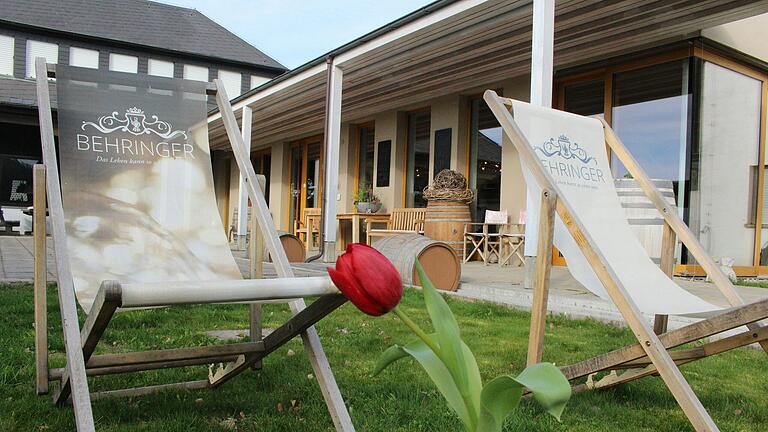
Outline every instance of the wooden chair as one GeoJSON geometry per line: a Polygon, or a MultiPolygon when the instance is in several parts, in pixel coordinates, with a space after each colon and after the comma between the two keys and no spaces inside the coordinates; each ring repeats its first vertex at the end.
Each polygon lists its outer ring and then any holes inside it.
{"type": "Polygon", "coordinates": [[[425,208],[400,208],[392,210],[389,221],[386,222],[386,228],[382,229],[373,228],[373,225],[381,222],[373,220],[366,220],[367,245],[371,245],[373,241],[373,237],[378,237],[412,233],[423,234],[423,227],[426,210],[425,208]]]}
{"type": "Polygon", "coordinates": [[[531,192],[540,195],[536,264],[528,356],[528,364],[540,363],[542,356],[553,239],[559,242],[558,247],[565,256],[574,275],[579,274],[585,287],[614,303],[637,339],[636,343],[560,369],[569,380],[588,377],[587,383],[575,386],[575,390],[606,388],[647,376],[660,375],[696,431],[718,431],[716,425],[679,370],[680,365],[742,346],[758,343],[768,352],[768,329],[758,322],[768,317],[768,298],[748,305],[680,217],[669,205],[642,168],[604,120],[589,119],[500,97],[493,90],[486,90],[484,99],[520,155],[521,163],[531,172],[526,182],[531,192]],[[630,229],[622,209],[615,191],[605,150],[609,146],[658,210],[665,223],[660,267],[654,264],[630,229]],[[676,236],[680,239],[732,307],[713,317],[667,332],[667,313],[677,310],[703,310],[714,306],[685,291],[670,279],[674,267],[676,236]],[[674,351],[670,349],[747,325],[748,330],[714,341],[703,341],[696,347],[674,351]],[[555,214],[559,217],[567,231],[554,236],[555,214]],[[656,314],[652,328],[642,312],[656,314]],[[592,379],[596,373],[611,371],[599,380],[592,379]],[[610,250],[621,251],[613,256],[606,253],[610,250]]]}
{"type": "Polygon", "coordinates": [[[525,224],[513,224],[509,223],[500,229],[500,248],[499,266],[504,266],[512,262],[513,258],[517,257],[521,266],[525,266],[525,260],[523,255],[525,243],[525,224]]]}
{"type": "Polygon", "coordinates": [[[485,265],[488,265],[492,257],[495,256],[500,266],[502,261],[502,232],[507,225],[508,216],[506,211],[499,211],[485,210],[485,221],[481,223],[465,223],[463,237],[463,262],[465,263],[472,259],[474,254],[478,254],[485,265]],[[467,252],[468,244],[470,249],[469,253],[467,252]],[[481,227],[479,232],[476,227],[481,227]]]}
{"type": "MultiPolygon", "coordinates": [[[[57,286],[66,360],[65,368],[49,368],[47,343],[45,211],[35,211],[35,330],[36,386],[38,394],[48,393],[50,380],[60,382],[53,399],[58,406],[72,401],[77,431],[95,431],[91,400],[105,397],[137,396],[162,390],[213,388],[260,364],[262,359],[300,334],[337,431],[354,431],[352,424],[313,324],[346,302],[327,277],[295,278],[270,215],[223,85],[219,79],[210,84],[100,71],[46,64],[44,58],[36,58],[38,108],[44,165],[34,166],[34,208],[45,208],[47,192],[57,268],[57,286]],[[159,189],[183,198],[196,215],[169,220],[178,209],[160,200],[157,219],[135,206],[105,193],[99,185],[109,185],[121,168],[97,169],[95,159],[80,159],[77,166],[62,166],[60,183],[49,94],[49,77],[57,77],[58,97],[59,130],[62,147],[62,161],[84,156],[73,143],[86,117],[102,113],[82,113],[78,99],[86,98],[96,106],[115,106],[126,93],[116,96],[109,86],[82,86],[82,82],[116,83],[136,89],[127,96],[141,107],[163,107],[151,124],[142,117],[125,115],[125,128],[117,134],[142,133],[145,140],[160,139],[172,128],[164,120],[181,111],[168,112],[178,103],[194,114],[195,102],[201,117],[178,115],[196,127],[205,127],[206,95],[215,93],[222,119],[254,208],[250,254],[252,279],[243,280],[221,228],[212,188],[198,187],[213,184],[209,157],[198,157],[181,164],[166,159],[162,168],[173,168],[203,176],[195,187],[178,187],[175,175],[151,174],[161,159],[153,152],[142,177],[154,175],[159,189]],[[249,302],[251,340],[239,343],[111,354],[95,354],[97,345],[118,308],[249,302]],[[205,365],[200,372],[208,378],[187,382],[91,393],[86,377],[194,365],[205,365]],[[284,301],[289,304],[294,317],[262,339],[259,302],[284,301]],[[164,247],[137,249],[143,242],[113,243],[121,231],[116,226],[130,227],[131,238],[144,233],[161,237],[164,247]],[[279,276],[275,279],[260,278],[265,245],[279,276]],[[83,250],[102,250],[119,249],[118,257],[99,256],[97,262],[83,257],[83,250]],[[184,234],[174,234],[179,223],[210,224],[210,230],[183,230],[184,234]],[[205,253],[196,256],[180,245],[188,241],[204,243],[205,253]],[[135,256],[147,267],[135,268],[122,264],[135,256]],[[79,326],[76,300],[87,313],[83,326],[79,326]],[[65,228],[64,203],[73,198],[76,205],[68,207],[70,217],[65,228]],[[180,281],[168,280],[164,275],[176,269],[180,281]],[[167,89],[168,93],[148,92],[149,87],[167,89]],[[307,307],[303,297],[319,297],[307,307]],[[183,92],[195,98],[176,97],[183,92]]],[[[187,141],[184,131],[189,126],[178,124],[177,149],[208,154],[207,142],[187,141]]],[[[90,123],[104,134],[111,134],[116,123],[100,129],[101,124],[90,123]]],[[[122,187],[141,187],[144,183],[135,181],[122,187]]],[[[125,113],[137,113],[137,107],[125,113]]]]}
{"type": "Polygon", "coordinates": [[[303,211],[301,222],[295,222],[294,232],[297,237],[304,242],[306,251],[310,250],[314,247],[315,241],[315,236],[319,237],[319,233],[321,212],[321,208],[316,207],[314,208],[305,208],[303,211]]]}

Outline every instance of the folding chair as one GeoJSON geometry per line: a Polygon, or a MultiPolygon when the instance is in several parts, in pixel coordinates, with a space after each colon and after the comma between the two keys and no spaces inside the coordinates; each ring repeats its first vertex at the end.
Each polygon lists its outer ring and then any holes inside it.
{"type": "MultiPolygon", "coordinates": [[[[553,240],[566,258],[571,273],[590,291],[613,302],[636,337],[637,343],[561,369],[570,380],[589,376],[587,383],[576,386],[576,390],[607,387],[651,375],[660,375],[691,423],[697,431],[717,431],[716,425],[678,369],[678,365],[757,342],[768,352],[768,330],[758,322],[768,317],[768,299],[746,305],[742,298],[675,211],[667,203],[643,170],[605,121],[539,107],[500,97],[492,89],[484,93],[485,100],[520,155],[528,188],[541,198],[539,212],[536,267],[528,355],[528,364],[540,362],[542,355],[553,240]],[[665,222],[662,250],[661,269],[652,262],[630,229],[617,197],[606,154],[607,143],[659,211],[665,222]],[[680,288],[670,277],[673,271],[676,236],[683,242],[733,308],[723,311],[680,288]],[[707,314],[708,318],[676,330],[666,331],[667,314],[707,314]],[[748,330],[693,348],[674,351],[668,349],[747,325],[748,330]],[[612,371],[609,375],[595,382],[594,373],[612,371]],[[653,329],[642,313],[655,314],[653,329]]],[[[533,206],[528,204],[528,222],[532,224],[533,206]]]]}
{"type": "Polygon", "coordinates": [[[518,258],[521,267],[525,265],[525,261],[523,253],[525,244],[524,224],[507,224],[500,232],[500,248],[501,252],[499,262],[499,266],[504,266],[511,262],[514,257],[518,258]]]}
{"type": "Polygon", "coordinates": [[[498,211],[486,210],[484,223],[464,223],[463,246],[463,262],[466,263],[471,260],[473,255],[478,254],[486,266],[490,261],[491,257],[495,255],[500,266],[503,260],[502,253],[502,244],[503,240],[502,233],[508,222],[508,215],[506,211],[498,211]],[[495,232],[490,231],[491,226],[496,228],[495,232]],[[480,231],[476,231],[476,227],[480,227],[480,231]],[[469,245],[469,253],[467,252],[468,248],[469,245]]]}
{"type": "Polygon", "coordinates": [[[49,392],[49,378],[60,382],[53,399],[59,405],[72,400],[77,431],[95,431],[91,400],[108,396],[134,396],[167,389],[216,387],[250,368],[300,334],[337,431],[354,429],[313,324],[346,302],[327,277],[295,278],[274,226],[224,88],[218,79],[211,84],[157,77],[48,65],[43,58],[36,58],[37,91],[44,166],[35,166],[35,209],[45,208],[45,193],[48,197],[58,276],[58,292],[66,355],[66,368],[48,369],[45,293],[45,211],[35,211],[35,303],[37,392],[49,392]],[[252,341],[231,344],[100,355],[93,352],[117,309],[126,308],[213,303],[250,303],[252,341]],[[260,278],[265,244],[280,278],[243,280],[229,249],[215,202],[207,137],[206,106],[210,94],[214,93],[240,170],[244,177],[254,210],[251,247],[251,276],[260,278]],[[85,377],[225,362],[205,380],[92,393],[85,377]],[[257,306],[259,301],[287,301],[294,316],[262,340],[257,306]],[[61,182],[54,139],[48,77],[57,77],[61,182]],[[88,315],[83,326],[78,325],[76,299],[88,315]],[[307,307],[303,297],[319,297],[307,307]]]}

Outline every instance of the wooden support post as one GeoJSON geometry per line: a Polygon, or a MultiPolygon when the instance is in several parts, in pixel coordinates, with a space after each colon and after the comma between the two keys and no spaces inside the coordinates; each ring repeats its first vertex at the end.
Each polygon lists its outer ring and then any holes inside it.
{"type": "MultiPolygon", "coordinates": [[[[249,273],[251,279],[259,279],[263,278],[264,247],[263,237],[258,224],[257,218],[252,214],[250,222],[251,226],[250,231],[251,240],[249,244],[249,273]]],[[[257,303],[252,303],[249,307],[250,322],[249,329],[250,341],[259,343],[262,339],[262,323],[261,304],[257,303]]],[[[262,194],[265,191],[266,179],[263,175],[258,175],[257,177],[262,194]]],[[[261,360],[252,366],[253,370],[261,369],[262,365],[261,360]]]]}
{"type": "Polygon", "coordinates": [[[38,56],[35,60],[36,88],[38,103],[39,123],[44,162],[46,167],[46,189],[51,217],[53,238],[57,268],[58,294],[67,364],[67,372],[71,382],[73,394],[72,399],[76,425],[78,432],[88,432],[96,430],[94,422],[81,345],[73,278],[69,264],[69,258],[64,221],[64,216],[54,138],[49,90],[48,69],[44,58],[38,56]]]}
{"type": "MultiPolygon", "coordinates": [[[[676,236],[673,229],[666,221],[663,226],[662,242],[661,246],[660,263],[660,268],[667,276],[671,278],[673,277],[675,262],[676,236]]],[[[655,315],[654,320],[654,332],[658,335],[665,333],[667,331],[668,323],[668,315],[655,315]]]]}
{"type": "Polygon", "coordinates": [[[538,239],[533,298],[531,313],[531,321],[529,337],[527,362],[528,366],[541,362],[543,350],[546,321],[549,285],[551,266],[551,261],[555,220],[555,212],[557,197],[550,189],[543,189],[541,195],[541,200],[538,235],[538,239]]]}
{"type": "MultiPolygon", "coordinates": [[[[120,284],[115,281],[108,280],[103,282],[95,298],[90,311],[83,325],[80,336],[80,345],[83,361],[87,364],[107,326],[115,312],[122,304],[122,292],[120,284]]],[[[72,389],[69,373],[65,372],[62,378],[60,387],[53,396],[54,402],[58,405],[64,404],[69,396],[72,389]]]]}
{"type": "Polygon", "coordinates": [[[45,166],[37,163],[33,170],[33,221],[34,243],[34,305],[35,339],[36,387],[37,394],[47,394],[49,390],[48,369],[47,303],[47,297],[46,293],[47,281],[46,221],[45,166]]]}

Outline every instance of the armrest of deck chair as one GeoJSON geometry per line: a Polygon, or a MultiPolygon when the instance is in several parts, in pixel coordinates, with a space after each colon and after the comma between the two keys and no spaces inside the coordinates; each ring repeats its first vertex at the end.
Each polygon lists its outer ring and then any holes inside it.
{"type": "Polygon", "coordinates": [[[144,307],[195,304],[251,302],[275,300],[284,300],[307,297],[314,297],[340,293],[328,276],[313,277],[261,279],[196,281],[118,284],[120,293],[122,307],[144,307]]]}

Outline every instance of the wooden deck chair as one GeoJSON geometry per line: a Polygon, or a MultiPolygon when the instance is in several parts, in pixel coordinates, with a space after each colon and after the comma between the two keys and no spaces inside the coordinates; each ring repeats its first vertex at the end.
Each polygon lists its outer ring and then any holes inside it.
{"type": "Polygon", "coordinates": [[[45,247],[44,212],[36,211],[35,292],[37,392],[48,393],[50,379],[60,381],[53,398],[58,405],[71,400],[78,432],[95,430],[91,400],[107,396],[135,396],[165,389],[217,387],[238,374],[258,365],[260,360],[300,334],[337,431],[354,429],[313,324],[346,302],[327,277],[295,278],[282,247],[249,159],[224,87],[219,80],[209,83],[51,65],[37,57],[35,67],[44,166],[35,166],[35,208],[45,208],[46,191],[50,210],[58,278],[58,292],[66,355],[66,368],[48,370],[45,297],[45,247]],[[248,303],[251,309],[251,341],[211,346],[97,355],[93,352],[117,309],[126,308],[213,303],[248,303]],[[251,254],[252,276],[258,276],[265,244],[276,268],[278,279],[243,279],[229,249],[215,201],[207,137],[206,106],[210,94],[214,94],[253,206],[251,254]],[[90,393],[87,376],[216,363],[226,364],[199,381],[90,393]],[[262,340],[258,315],[258,301],[288,301],[294,316],[262,340]],[[47,77],[57,77],[60,172],[58,167],[47,77]],[[82,327],[78,325],[77,300],[88,315],[82,327]],[[307,307],[303,297],[318,297],[307,307]]]}
{"type": "MultiPolygon", "coordinates": [[[[717,431],[717,427],[679,370],[678,365],[756,342],[768,351],[768,331],[758,322],[768,317],[768,299],[747,305],[675,211],[669,205],[605,121],[539,107],[501,97],[489,89],[483,97],[518,151],[531,192],[541,197],[538,225],[537,253],[528,358],[528,364],[540,362],[542,354],[553,241],[566,258],[571,273],[590,291],[613,302],[637,338],[637,343],[561,369],[570,380],[590,376],[586,384],[576,386],[576,390],[607,387],[651,375],[660,375],[691,423],[697,431],[717,431]],[[616,194],[606,154],[606,142],[657,208],[665,220],[662,270],[652,262],[630,229],[616,194]],[[674,262],[675,236],[679,237],[733,308],[722,310],[681,289],[670,277],[674,262]],[[694,314],[706,314],[708,318],[676,330],[666,331],[666,315],[671,314],[694,314]],[[689,349],[668,351],[678,346],[743,326],[748,328],[735,335],[689,349]],[[597,382],[592,378],[594,373],[614,371],[597,382]],[[654,329],[642,313],[656,315],[654,329]]],[[[529,223],[532,214],[529,202],[529,223]]]]}

